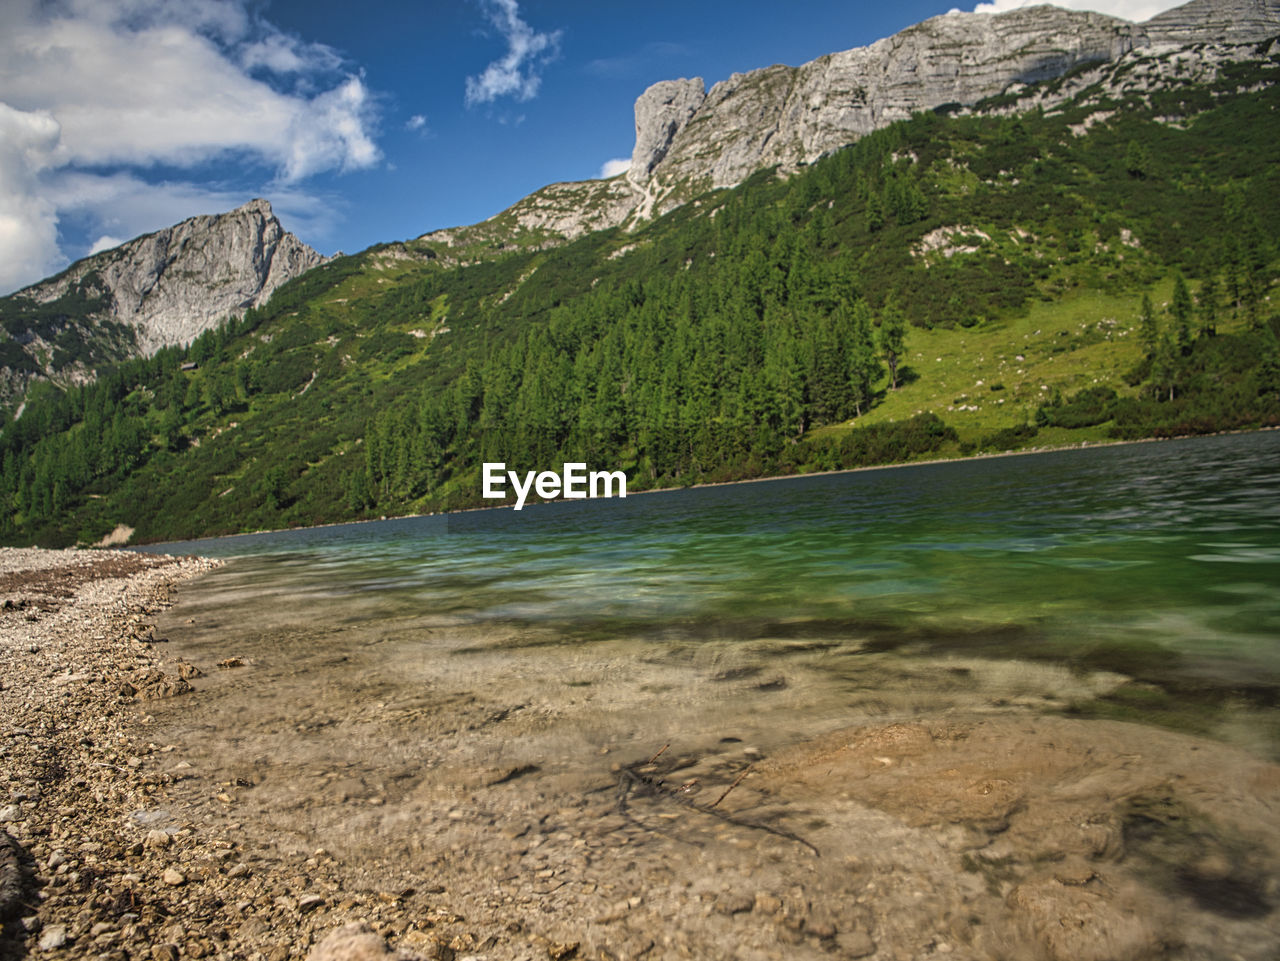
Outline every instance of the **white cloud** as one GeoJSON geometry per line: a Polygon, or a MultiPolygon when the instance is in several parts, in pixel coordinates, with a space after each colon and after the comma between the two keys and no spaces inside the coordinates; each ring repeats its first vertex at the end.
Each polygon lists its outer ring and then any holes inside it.
{"type": "Polygon", "coordinates": [[[59,124],[49,113],[41,111],[20,111],[0,102],[0,291],[8,291],[47,274],[59,265],[61,258],[57,240],[57,209],[39,190],[40,176],[52,163],[52,157],[57,148],[60,132],[59,124]]]}
{"type": "MultiPolygon", "coordinates": [[[[1142,22],[1162,12],[1180,5],[1186,0],[1051,0],[1052,4],[1067,9],[1098,12],[1133,22],[1142,22]]],[[[994,0],[990,2],[979,3],[973,10],[979,13],[1000,13],[1035,5],[1046,0],[994,0]]]]}
{"type": "Polygon", "coordinates": [[[104,234],[93,243],[87,252],[87,255],[91,255],[120,246],[126,240],[119,238],[104,234]]]}
{"type": "MultiPolygon", "coordinates": [[[[368,168],[382,159],[374,138],[376,103],[361,74],[347,70],[333,49],[288,35],[253,13],[253,0],[5,0],[0,6],[0,243],[0,292],[40,278],[65,260],[56,242],[59,213],[74,212],[95,222],[97,232],[110,237],[135,235],[108,223],[114,199],[126,194],[146,205],[139,175],[159,165],[187,168],[231,158],[247,169],[262,168],[268,188],[291,190],[303,179],[324,171],[368,168]]],[[[177,209],[173,201],[226,196],[225,210],[250,198],[242,191],[210,191],[193,184],[160,184],[161,206],[177,214],[166,223],[208,210],[177,209]]]]}
{"type": "Polygon", "coordinates": [[[599,178],[606,179],[613,177],[626,171],[630,168],[631,162],[631,158],[615,158],[606,161],[601,167],[599,174],[599,178]]]}
{"type": "Polygon", "coordinates": [[[312,72],[336,70],[342,66],[342,60],[333,49],[323,44],[305,43],[298,39],[281,33],[274,33],[245,46],[240,55],[240,62],[247,69],[262,67],[279,74],[300,74],[312,72]]]}
{"type": "Polygon", "coordinates": [[[405,128],[412,131],[420,130],[425,127],[427,121],[425,115],[417,114],[410,117],[405,124],[405,128]]]}
{"type": "Polygon", "coordinates": [[[361,77],[349,76],[341,86],[316,96],[294,115],[288,135],[288,158],[282,169],[283,181],[292,182],[323,170],[334,169],[347,170],[371,167],[382,155],[368,132],[364,121],[371,109],[369,93],[361,77]]]}
{"type": "Polygon", "coordinates": [[[536,96],[540,84],[542,68],[558,55],[561,31],[536,32],[520,17],[517,0],[480,0],[488,18],[506,40],[508,48],[505,56],[489,64],[481,75],[467,78],[465,99],[467,106],[492,102],[501,96],[512,96],[519,101],[527,101],[536,96]]]}

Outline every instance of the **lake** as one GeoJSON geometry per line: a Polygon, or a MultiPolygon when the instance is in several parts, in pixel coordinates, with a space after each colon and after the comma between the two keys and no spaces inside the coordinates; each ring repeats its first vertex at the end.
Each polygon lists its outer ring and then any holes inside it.
{"type": "Polygon", "coordinates": [[[1188,957],[1265,959],[1280,936],[1273,908],[1280,899],[1280,722],[1280,433],[1266,432],[893,468],[218,539],[154,547],[224,557],[227,565],[179,588],[176,606],[156,619],[162,657],[201,668],[194,695],[147,703],[147,724],[176,766],[168,802],[187,822],[231,840],[255,872],[291,878],[322,897],[335,922],[372,909],[400,934],[447,940],[470,957],[509,961],[572,951],[591,957],[822,961],[833,956],[1153,958],[1180,944],[1188,957]],[[321,857],[327,867],[310,889],[303,875],[321,857]]]}
{"type": "Polygon", "coordinates": [[[1164,677],[1172,670],[1251,685],[1280,676],[1280,433],[1267,432],[911,466],[541,505],[156,545],[153,549],[234,558],[233,571],[279,604],[357,597],[453,622],[531,624],[560,629],[568,642],[626,633],[667,636],[872,636],[877,647],[906,645],[1111,666],[1164,677]]]}

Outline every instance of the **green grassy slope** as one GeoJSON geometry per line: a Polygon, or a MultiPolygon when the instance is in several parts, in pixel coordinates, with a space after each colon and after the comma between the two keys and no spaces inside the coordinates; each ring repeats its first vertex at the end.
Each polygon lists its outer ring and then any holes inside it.
{"type": "Polygon", "coordinates": [[[575,459],[627,471],[638,488],[1024,446],[1280,423],[1280,370],[1272,299],[1280,217],[1280,104],[1274,58],[1228,70],[1219,85],[1106,101],[1095,89],[1053,115],[947,117],[927,115],[885,129],[785,180],[765,170],[735,190],[709,193],[636,232],[601,231],[552,250],[517,245],[469,267],[426,242],[382,246],[326,264],[285,286],[264,306],[190,346],[124,365],[89,388],[37,390],[22,417],[0,435],[0,536],[11,543],[92,541],[123,521],[142,539],[163,539],[477,504],[481,461],[501,459],[524,471],[575,459]],[[909,321],[893,389],[882,341],[896,315],[909,321]],[[1192,302],[1181,341],[1176,277],[1185,278],[1192,302]],[[1144,295],[1155,305],[1156,338],[1139,329],[1144,295]]]}

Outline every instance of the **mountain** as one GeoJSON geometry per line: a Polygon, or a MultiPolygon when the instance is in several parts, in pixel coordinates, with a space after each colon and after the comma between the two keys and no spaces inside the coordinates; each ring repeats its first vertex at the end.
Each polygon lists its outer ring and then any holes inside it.
{"type": "MultiPolygon", "coordinates": [[[[636,196],[630,177],[547,188],[484,224],[332,259],[281,285],[267,301],[179,346],[124,361],[89,385],[33,389],[23,414],[0,431],[0,542],[93,543],[121,524],[148,541],[482,505],[481,464],[500,461],[520,472],[575,461],[626,473],[634,490],[1012,449],[1280,425],[1280,39],[1236,41],[1274,8],[1193,3],[1144,31],[1144,47],[1039,80],[1017,81],[969,107],[918,110],[809,161],[759,167],[737,186],[714,186],[648,220],[616,213],[636,196]],[[577,217],[576,239],[556,233],[556,217],[577,217]],[[1203,27],[1212,39],[1181,41],[1203,27]]],[[[696,121],[684,120],[648,174],[677,169],[696,121]]],[[[100,280],[86,275],[57,298],[89,315],[100,280]]],[[[672,118],[705,112],[715,88],[691,107],[670,87],[672,118]]],[[[99,326],[136,349],[134,328],[99,326]]]]}
{"type": "Polygon", "coordinates": [[[283,228],[266,200],[256,199],[225,214],[198,216],[80,260],[54,277],[0,299],[0,324],[4,332],[0,347],[0,403],[22,393],[33,379],[46,378],[62,383],[79,383],[92,378],[100,368],[129,357],[150,355],[161,347],[186,343],[229,316],[264,303],[279,286],[326,260],[283,228]]]}
{"type": "Polygon", "coordinates": [[[661,81],[645,91],[635,103],[636,140],[629,170],[609,180],[555,184],[536,192],[484,224],[426,234],[420,241],[439,249],[460,248],[456,256],[472,261],[520,246],[547,246],[616,225],[634,226],[674,208],[709,189],[737,186],[760,168],[776,166],[785,173],[799,169],[873,131],[930,109],[962,114],[1037,84],[1037,97],[1017,109],[1052,108],[1097,82],[1133,85],[1141,73],[1148,88],[1187,81],[1176,73],[1179,63],[1192,55],[1198,64],[1198,83],[1210,80],[1220,65],[1254,57],[1252,46],[1280,33],[1280,0],[1195,0],[1137,25],[1111,16],[1041,5],[996,15],[955,12],[935,17],[868,46],[826,55],[799,67],[777,65],[734,75],[706,90],[702,78],[661,81]],[[1149,69],[1154,58],[1173,64],[1167,75],[1149,69]]]}

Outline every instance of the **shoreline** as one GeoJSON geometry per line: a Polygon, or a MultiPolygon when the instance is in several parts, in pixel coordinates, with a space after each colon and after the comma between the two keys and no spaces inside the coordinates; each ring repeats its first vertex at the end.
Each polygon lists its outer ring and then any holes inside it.
{"type": "MultiPolygon", "coordinates": [[[[1280,427],[1264,427],[1218,431],[1210,433],[1077,443],[949,457],[938,457],[894,463],[800,473],[763,476],[729,481],[705,482],[681,486],[653,488],[628,493],[627,497],[667,493],[678,491],[772,482],[973,461],[1037,455],[1065,451],[1162,443],[1200,438],[1244,435],[1280,431],[1280,427]]],[[[422,513],[395,514],[284,528],[271,528],[220,535],[205,535],[178,540],[143,542],[127,545],[126,550],[152,548],[210,540],[229,540],[234,538],[336,528],[392,521],[456,515],[485,511],[513,510],[512,505],[505,502],[501,504],[422,513]]],[[[538,501],[525,505],[531,507],[547,504],[570,502],[563,498],[550,501],[538,501]]]]}
{"type": "MultiPolygon", "coordinates": [[[[103,549],[0,548],[0,879],[0,961],[40,957],[102,961],[173,961],[208,958],[272,961],[308,957],[316,961],[351,961],[355,957],[382,958],[400,908],[398,895],[344,883],[350,878],[323,849],[279,856],[258,827],[231,819],[216,820],[191,798],[191,790],[221,810],[237,785],[211,782],[186,759],[183,746],[165,740],[156,718],[167,710],[185,711],[218,670],[239,664],[208,664],[206,672],[172,650],[156,624],[175,603],[179,587],[224,565],[218,560],[103,549]],[[326,950],[320,944],[325,933],[334,937],[326,950]]],[[[406,941],[396,961],[454,961],[451,947],[422,936],[411,951],[406,941]]]]}
{"type": "Polygon", "coordinates": [[[708,647],[694,659],[661,643],[550,646],[501,635],[401,622],[392,638],[348,632],[309,603],[252,607],[242,574],[195,581],[175,609],[175,586],[221,565],[131,552],[0,550],[1,722],[10,796],[0,795],[0,828],[16,838],[31,878],[0,939],[0,961],[26,957],[169,961],[211,957],[261,961],[383,959],[391,940],[401,961],[498,961],[697,958],[701,961],[1030,957],[1078,961],[1264,957],[1280,892],[1280,827],[1266,816],[1280,800],[1280,767],[1213,741],[1132,724],[1046,716],[1043,698],[1067,685],[1115,683],[1033,665],[848,651],[873,699],[859,709],[824,667],[834,652],[797,650],[786,641],[708,647]],[[1147,839],[1129,826],[1147,813],[1174,827],[1147,839]],[[831,712],[798,716],[817,696],[831,712]]]}

